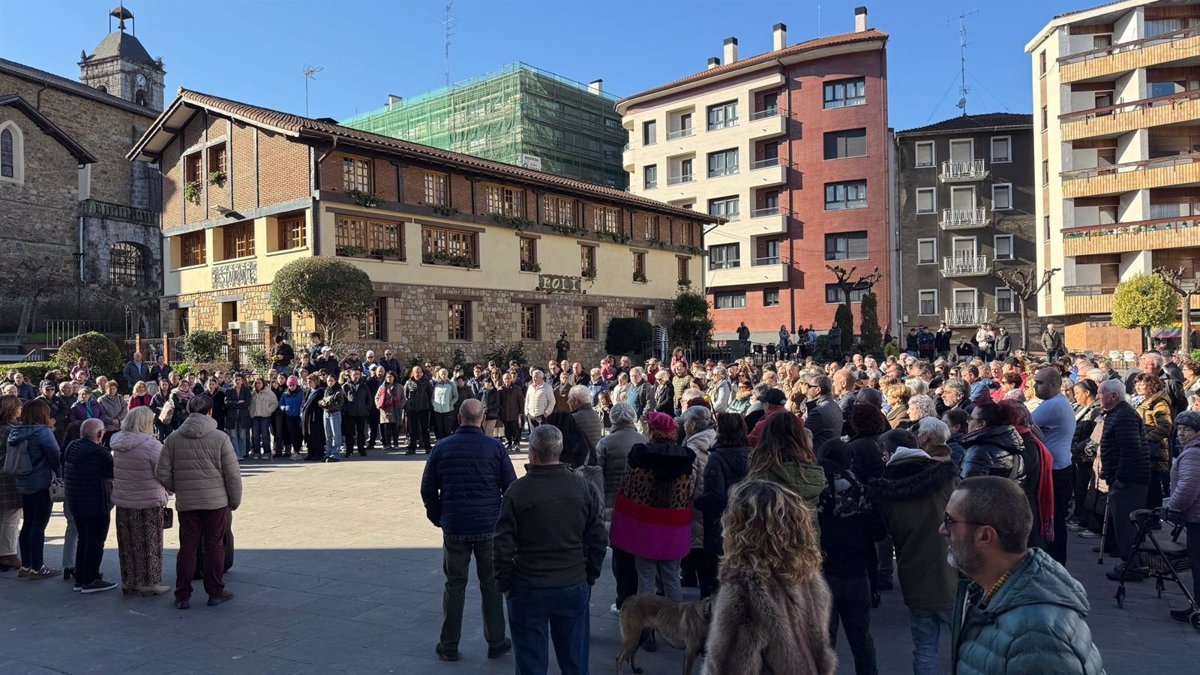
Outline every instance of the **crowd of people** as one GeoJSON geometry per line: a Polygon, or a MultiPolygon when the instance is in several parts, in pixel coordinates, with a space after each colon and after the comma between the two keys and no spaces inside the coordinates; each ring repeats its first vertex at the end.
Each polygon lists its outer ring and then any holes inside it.
{"type": "MultiPolygon", "coordinates": [[[[518,673],[546,672],[550,635],[563,673],[584,672],[588,661],[590,590],[608,556],[617,591],[609,610],[618,617],[629,597],[650,593],[681,603],[689,586],[714,603],[706,673],[834,672],[837,634],[844,631],[859,675],[877,672],[870,612],[897,583],[910,614],[914,673],[937,673],[940,630],[954,631],[953,659],[964,672],[1002,672],[1018,661],[1034,672],[1099,673],[1100,660],[1084,620],[1090,608],[1083,587],[1065,570],[1068,536],[1099,537],[1125,561],[1132,561],[1132,510],[1165,506],[1186,524],[1191,563],[1200,568],[1200,366],[1178,353],[1147,352],[1126,378],[1107,359],[1063,354],[1053,327],[1046,359],[1013,348],[1001,360],[994,341],[971,354],[893,353],[881,361],[858,353],[841,361],[690,361],[680,348],[665,360],[607,356],[592,368],[559,357],[540,368],[515,362],[456,367],[426,362],[401,366],[391,349],[340,358],[315,333],[300,354],[280,338],[268,373],[175,373],[164,362],[147,368],[136,355],[122,375],[130,394],[79,364],[67,378],[51,372],[36,390],[17,374],[0,387],[0,429],[8,440],[4,475],[0,475],[0,563],[33,580],[58,576],[41,554],[55,477],[64,477],[69,530],[62,567],[84,593],[116,587],[98,574],[110,509],[115,504],[123,589],[129,594],[160,594],[163,509],[174,492],[182,531],[175,606],[187,608],[200,541],[207,552],[203,574],[211,605],[226,601],[219,556],[222,535],[242,498],[238,462],[285,458],[332,462],[376,449],[428,453],[421,489],[429,520],[444,531],[445,617],[436,651],[441,659],[457,661],[468,566],[476,558],[489,658],[515,650],[518,673]],[[518,480],[510,455],[526,447],[530,465],[518,480]],[[7,473],[13,451],[27,459],[22,471],[7,473]]],[[[1134,561],[1109,575],[1137,581],[1144,573],[1134,561]]],[[[655,634],[647,632],[642,647],[657,649],[655,634]]],[[[1191,610],[1170,614],[1188,622],[1191,610]]]]}

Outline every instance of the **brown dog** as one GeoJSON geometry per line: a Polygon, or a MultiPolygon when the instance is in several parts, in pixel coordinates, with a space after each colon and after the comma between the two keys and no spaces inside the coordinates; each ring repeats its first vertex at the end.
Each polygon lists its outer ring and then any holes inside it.
{"type": "Polygon", "coordinates": [[[622,672],[622,666],[627,662],[634,673],[642,674],[642,669],[637,667],[634,658],[645,630],[653,630],[666,642],[674,648],[685,650],[683,675],[691,675],[695,661],[704,647],[712,617],[712,597],[694,602],[677,603],[657,595],[643,594],[627,598],[622,606],[620,621],[623,644],[616,661],[618,675],[622,672]]]}

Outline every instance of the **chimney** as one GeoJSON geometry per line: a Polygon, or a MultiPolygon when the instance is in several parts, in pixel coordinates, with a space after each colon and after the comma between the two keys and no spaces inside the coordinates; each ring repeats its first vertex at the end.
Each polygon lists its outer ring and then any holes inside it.
{"type": "Polygon", "coordinates": [[[603,79],[597,79],[592,81],[588,85],[588,92],[597,95],[603,94],[603,79]]]}
{"type": "Polygon", "coordinates": [[[729,37],[724,40],[724,55],[723,62],[727,65],[736,62],[738,58],[738,41],[736,37],[729,37]]]}
{"type": "Polygon", "coordinates": [[[867,19],[868,15],[866,6],[860,6],[855,9],[855,32],[865,32],[867,29],[867,19]]]}
{"type": "Polygon", "coordinates": [[[710,57],[707,61],[707,70],[715,69],[721,65],[721,60],[716,57],[710,57]]]}
{"type": "Polygon", "coordinates": [[[403,103],[403,97],[389,93],[388,98],[387,107],[390,111],[393,107],[400,107],[403,103]]]}
{"type": "Polygon", "coordinates": [[[773,26],[773,50],[778,51],[787,47],[787,26],[783,23],[778,23],[773,26]]]}

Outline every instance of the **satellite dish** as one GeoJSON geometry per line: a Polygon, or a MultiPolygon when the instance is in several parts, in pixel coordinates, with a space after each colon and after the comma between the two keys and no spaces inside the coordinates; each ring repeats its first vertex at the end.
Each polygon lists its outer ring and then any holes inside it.
{"type": "Polygon", "coordinates": [[[966,105],[966,101],[965,96],[964,98],[960,98],[956,104],[956,108],[957,107],[961,109],[965,109],[966,105]]]}

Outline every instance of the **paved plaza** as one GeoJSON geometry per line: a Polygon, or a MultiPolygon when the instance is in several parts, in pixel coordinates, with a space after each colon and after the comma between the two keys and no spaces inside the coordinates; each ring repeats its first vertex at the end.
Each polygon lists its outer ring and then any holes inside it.
{"type": "MultiPolygon", "coordinates": [[[[245,499],[233,518],[238,550],[234,569],[225,578],[236,599],[219,607],[207,608],[199,581],[191,610],[174,610],[170,595],[147,599],[122,596],[118,591],[84,597],[59,580],[32,582],[17,579],[15,573],[0,575],[0,674],[27,673],[513,673],[512,655],[489,662],[479,617],[477,586],[469,587],[460,663],[442,663],[433,654],[441,623],[441,533],[426,521],[418,490],[425,455],[376,454],[332,465],[276,461],[244,465],[245,499]]],[[[1118,609],[1112,597],[1115,585],[1101,576],[1109,566],[1098,566],[1089,541],[1072,536],[1070,570],[1087,585],[1093,608],[1089,622],[1109,673],[1195,673],[1200,651],[1200,633],[1169,619],[1167,610],[1182,606],[1183,598],[1173,586],[1160,601],[1151,582],[1130,585],[1125,609],[1118,609]]],[[[898,591],[885,592],[882,606],[871,615],[881,673],[911,673],[907,614],[898,591]]],[[[591,665],[595,673],[611,673],[620,642],[618,620],[608,613],[615,587],[607,568],[593,592],[591,665]]],[[[663,645],[657,654],[640,654],[641,663],[650,675],[679,673],[682,654],[663,645]]],[[[59,564],[65,520],[57,512],[50,526],[46,560],[59,564]]],[[[119,579],[115,530],[110,535],[104,563],[106,578],[119,579]]],[[[173,584],[177,529],[166,534],[166,581],[173,584]]],[[[840,673],[854,672],[844,638],[839,645],[840,673]]],[[[520,475],[526,456],[513,456],[520,475]]]]}

